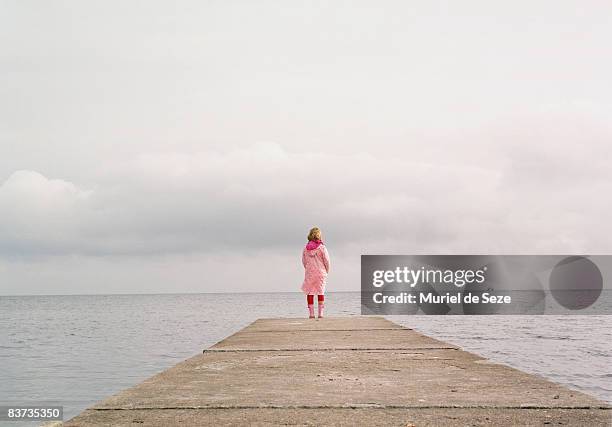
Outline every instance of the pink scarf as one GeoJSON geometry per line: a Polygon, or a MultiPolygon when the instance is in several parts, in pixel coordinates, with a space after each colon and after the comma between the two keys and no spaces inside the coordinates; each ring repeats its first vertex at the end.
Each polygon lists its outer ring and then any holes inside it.
{"type": "Polygon", "coordinates": [[[307,251],[308,250],[312,250],[317,248],[324,243],[320,240],[312,240],[311,242],[310,240],[306,246],[307,251]]]}

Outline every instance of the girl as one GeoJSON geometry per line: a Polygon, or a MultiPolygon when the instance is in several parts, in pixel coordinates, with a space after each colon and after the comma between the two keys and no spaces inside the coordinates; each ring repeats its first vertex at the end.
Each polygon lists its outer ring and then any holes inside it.
{"type": "Polygon", "coordinates": [[[305,278],[301,288],[303,292],[307,295],[307,301],[309,313],[309,318],[315,318],[314,313],[314,295],[317,294],[318,306],[318,317],[323,318],[324,300],[324,296],[327,276],[329,272],[330,264],[329,255],[325,246],[322,241],[321,230],[317,227],[313,227],[308,234],[308,243],[304,249],[302,255],[302,261],[305,271],[305,278]]]}

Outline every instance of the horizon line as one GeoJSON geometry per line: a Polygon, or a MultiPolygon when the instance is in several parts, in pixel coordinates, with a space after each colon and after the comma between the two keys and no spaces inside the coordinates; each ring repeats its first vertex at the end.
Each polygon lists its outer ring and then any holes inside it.
{"type": "MultiPolygon", "coordinates": [[[[74,294],[0,294],[0,297],[35,297],[48,296],[52,297],[57,296],[133,296],[140,295],[144,296],[153,295],[189,295],[212,294],[274,294],[304,294],[300,291],[274,291],[264,292],[249,291],[245,292],[167,292],[145,293],[96,293],[74,294]]],[[[328,293],[360,293],[359,289],[354,291],[341,291],[325,292],[328,293]]]]}

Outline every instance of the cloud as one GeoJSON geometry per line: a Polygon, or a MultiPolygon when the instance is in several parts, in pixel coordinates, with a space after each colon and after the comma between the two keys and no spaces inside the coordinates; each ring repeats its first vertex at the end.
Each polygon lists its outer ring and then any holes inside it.
{"type": "MultiPolygon", "coordinates": [[[[9,212],[2,228],[3,252],[63,254],[74,253],[100,255],[267,250],[300,245],[308,228],[316,222],[338,246],[363,245],[395,239],[411,239],[424,227],[435,234],[437,226],[431,222],[435,205],[462,204],[453,196],[445,196],[437,202],[432,201],[439,194],[461,192],[461,181],[495,182],[495,172],[472,167],[438,167],[418,160],[380,159],[365,153],[344,156],[315,153],[289,153],[277,144],[259,144],[250,148],[225,152],[175,153],[146,153],[118,166],[106,182],[95,189],[86,191],[69,182],[49,179],[36,172],[20,171],[13,174],[0,188],[0,205],[9,212]]],[[[479,191],[488,191],[485,183],[479,191]]]]}
{"type": "Polygon", "coordinates": [[[91,191],[81,189],[72,183],[58,179],[49,179],[36,171],[21,170],[13,173],[0,187],[0,210],[2,217],[0,224],[0,251],[7,254],[25,253],[78,251],[83,236],[79,235],[79,224],[86,218],[91,191]]]}
{"type": "Polygon", "coordinates": [[[396,156],[357,152],[342,154],[289,150],[276,143],[261,143],[245,148],[191,152],[150,152],[102,166],[96,173],[99,181],[91,188],[84,188],[78,183],[48,178],[35,171],[16,171],[0,187],[0,208],[4,215],[0,228],[0,252],[5,255],[131,255],[207,253],[239,254],[293,251],[302,244],[307,229],[314,224],[321,226],[329,243],[341,254],[390,253],[494,252],[499,253],[568,252],[606,252],[612,248],[601,230],[608,226],[604,214],[609,211],[612,179],[605,163],[609,153],[610,130],[571,120],[563,122],[533,117],[495,128],[472,142],[453,145],[453,141],[443,141],[448,151],[441,156],[437,144],[417,150],[405,149],[396,156]]]}

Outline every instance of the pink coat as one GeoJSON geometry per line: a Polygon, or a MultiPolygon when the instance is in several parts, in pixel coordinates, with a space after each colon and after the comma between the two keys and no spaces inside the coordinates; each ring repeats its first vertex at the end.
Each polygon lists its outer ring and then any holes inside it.
{"type": "Polygon", "coordinates": [[[302,256],[302,262],[305,269],[305,277],[301,288],[304,293],[312,295],[316,294],[320,295],[324,295],[325,291],[326,281],[330,266],[329,254],[324,244],[320,244],[317,248],[310,250],[304,248],[302,256]]]}

